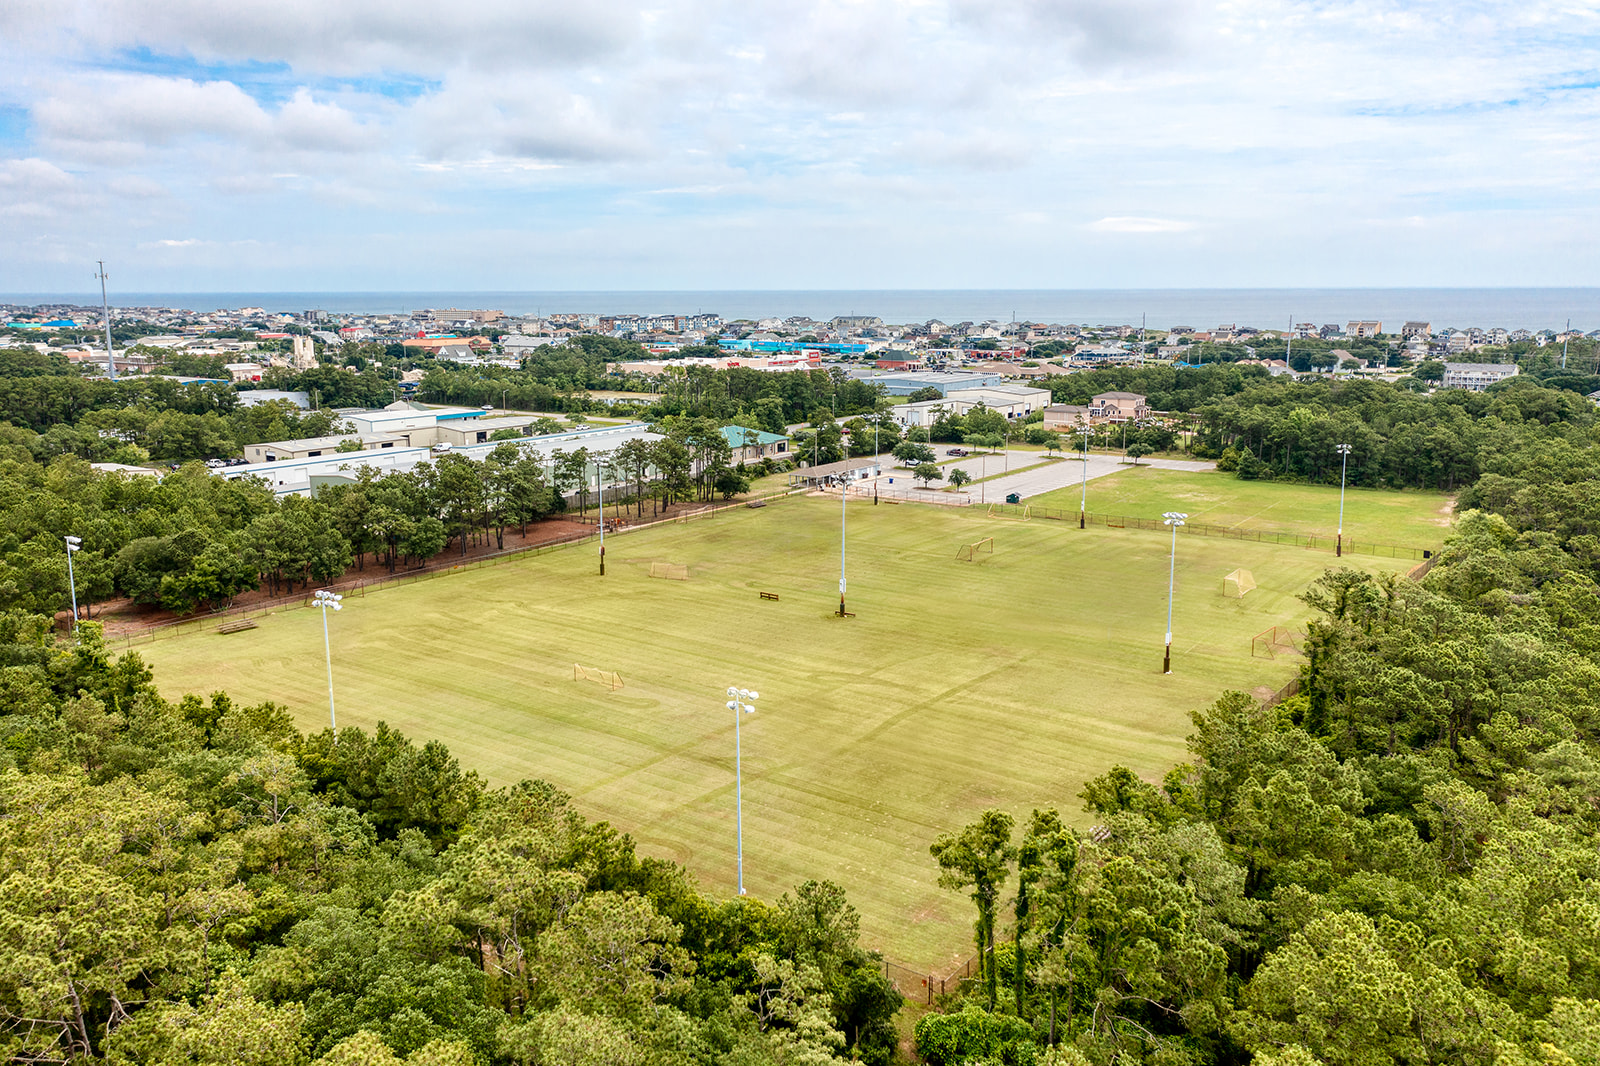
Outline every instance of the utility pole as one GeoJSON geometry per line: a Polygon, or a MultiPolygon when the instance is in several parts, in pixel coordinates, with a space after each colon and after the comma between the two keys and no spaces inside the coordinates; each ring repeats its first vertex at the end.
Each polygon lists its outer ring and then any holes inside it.
{"type": "Polygon", "coordinates": [[[103,261],[97,261],[99,268],[97,276],[102,286],[103,317],[107,357],[108,375],[111,380],[116,380],[116,369],[115,364],[106,286],[107,275],[104,270],[103,261]]]}
{"type": "Polygon", "coordinates": [[[1564,371],[1567,366],[1568,343],[1570,335],[1570,316],[1566,324],[1566,328],[1563,335],[1563,351],[1561,367],[1564,371]]]}
{"type": "Polygon", "coordinates": [[[603,459],[597,458],[596,462],[597,480],[597,492],[599,504],[599,575],[603,577],[605,573],[605,547],[604,543],[605,525],[603,494],[603,478],[602,467],[603,459]]]}

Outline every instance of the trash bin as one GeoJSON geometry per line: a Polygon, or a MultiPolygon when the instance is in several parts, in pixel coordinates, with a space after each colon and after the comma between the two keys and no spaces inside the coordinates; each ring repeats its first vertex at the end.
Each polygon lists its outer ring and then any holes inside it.
{"type": "Polygon", "coordinates": [[[1021,498],[1018,493],[1009,493],[1005,498],[1005,503],[1010,504],[1021,504],[1021,498]]]}

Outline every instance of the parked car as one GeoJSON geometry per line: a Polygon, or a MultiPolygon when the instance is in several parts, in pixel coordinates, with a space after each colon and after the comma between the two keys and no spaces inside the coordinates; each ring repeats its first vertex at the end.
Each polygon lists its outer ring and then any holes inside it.
{"type": "Polygon", "coordinates": [[[969,453],[965,449],[959,448],[952,448],[947,450],[946,456],[961,457],[965,456],[969,453]]]}
{"type": "Polygon", "coordinates": [[[449,453],[452,449],[452,443],[448,442],[437,442],[432,447],[432,451],[437,454],[449,453]]]}

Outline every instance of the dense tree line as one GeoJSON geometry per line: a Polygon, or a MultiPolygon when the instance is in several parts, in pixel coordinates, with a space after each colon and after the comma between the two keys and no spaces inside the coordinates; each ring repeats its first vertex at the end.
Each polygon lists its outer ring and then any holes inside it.
{"type": "Polygon", "coordinates": [[[1283,1064],[1469,1063],[1500,1066],[1592,1062],[1600,1052],[1600,847],[1600,494],[1600,450],[1581,435],[1548,440],[1533,434],[1493,450],[1487,473],[1461,497],[1465,510],[1437,565],[1420,581],[1332,569],[1305,593],[1311,620],[1299,694],[1269,708],[1237,692],[1194,714],[1189,759],[1153,786],[1120,766],[1089,783],[1081,795],[1098,824],[1086,833],[1066,828],[1057,812],[1038,809],[1020,824],[999,810],[939,839],[932,851],[946,885],[971,896],[984,967],[965,1009],[923,1020],[917,1040],[928,1062],[1283,1064]]]}
{"type": "Polygon", "coordinates": [[[337,578],[353,564],[364,569],[369,560],[394,572],[400,565],[428,560],[454,544],[459,553],[490,540],[503,551],[507,528],[527,534],[529,525],[566,509],[568,499],[584,510],[593,505],[597,464],[612,487],[606,500],[609,513],[657,514],[675,501],[723,499],[748,491],[748,476],[731,464],[732,447],[715,422],[684,418],[664,421],[660,441],[630,440],[607,456],[579,447],[540,452],[523,443],[502,440],[481,462],[450,453],[403,473],[360,469],[353,484],[324,485],[314,497],[277,497],[257,479],[224,480],[197,463],[160,478],[94,471],[74,455],[60,455],[46,466],[33,462],[19,444],[14,457],[0,457],[0,607],[52,613],[66,606],[69,582],[63,537],[82,538],[71,570],[81,611],[122,594],[137,603],[180,612],[223,606],[240,593],[266,585],[275,595],[337,578]]]}
{"type": "Polygon", "coordinates": [[[662,1063],[720,1066],[889,1060],[899,999],[857,940],[857,914],[833,884],[808,882],[770,904],[703,896],[680,866],[637,856],[629,837],[579,816],[566,796],[539,781],[491,790],[436,742],[418,746],[385,727],[301,736],[277,705],[239,706],[222,693],[167,702],[134,652],[112,659],[91,622],[71,645],[58,642],[47,619],[14,611],[0,620],[0,1035],[0,1060],[22,1063],[216,1064],[220,1066],[558,1064],[574,1066],[662,1063]]]}

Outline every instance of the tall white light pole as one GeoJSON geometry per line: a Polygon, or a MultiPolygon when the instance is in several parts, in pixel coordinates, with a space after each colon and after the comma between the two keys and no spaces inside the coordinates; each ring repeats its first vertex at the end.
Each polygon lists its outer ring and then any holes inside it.
{"type": "Polygon", "coordinates": [[[842,472],[839,478],[841,490],[841,545],[839,590],[840,600],[838,616],[842,618],[847,616],[845,601],[846,585],[846,544],[848,481],[842,472]]]}
{"type": "Polygon", "coordinates": [[[757,692],[729,686],[727,693],[729,699],[725,706],[735,714],[736,736],[736,823],[737,873],[738,895],[744,896],[742,833],[742,756],[740,732],[740,720],[744,714],[754,713],[754,703],[760,697],[757,692]]]}
{"type": "Polygon", "coordinates": [[[1188,514],[1179,512],[1165,512],[1163,522],[1172,528],[1172,541],[1169,559],[1169,598],[1163,669],[1163,674],[1171,674],[1171,666],[1172,622],[1175,575],[1175,553],[1177,528],[1184,525],[1188,514]]]}
{"type": "Polygon", "coordinates": [[[1336,542],[1336,557],[1342,557],[1342,530],[1345,495],[1346,474],[1348,457],[1352,449],[1350,445],[1341,443],[1336,445],[1336,449],[1341,455],[1341,487],[1338,528],[1336,542]]]}
{"type": "Polygon", "coordinates": [[[106,288],[107,275],[104,270],[103,261],[99,261],[99,270],[96,276],[101,281],[102,289],[103,317],[107,356],[108,377],[112,380],[116,380],[116,371],[106,288]]]}
{"type": "Polygon", "coordinates": [[[65,541],[69,571],[69,589],[72,607],[72,631],[75,637],[78,618],[75,591],[75,580],[72,557],[75,552],[81,549],[81,539],[75,536],[65,536],[65,541]]]}
{"type": "Polygon", "coordinates": [[[1086,425],[1079,428],[1082,457],[1082,476],[1080,506],[1080,529],[1085,529],[1087,466],[1087,462],[1089,455],[1089,443],[1090,429],[1086,425]]]}
{"type": "Polygon", "coordinates": [[[605,525],[603,494],[603,488],[602,459],[596,458],[596,470],[597,492],[599,504],[599,576],[605,576],[605,547],[604,543],[605,525]]]}
{"type": "Polygon", "coordinates": [[[341,610],[342,595],[325,590],[317,590],[314,594],[314,605],[321,608],[324,628],[330,714],[330,726],[333,731],[335,745],[337,741],[337,733],[331,665],[331,646],[329,640],[327,613],[329,608],[336,612],[341,610]]]}

